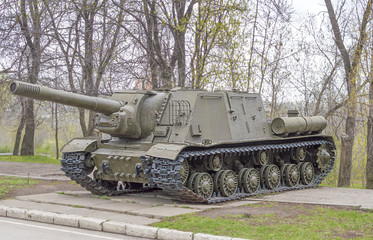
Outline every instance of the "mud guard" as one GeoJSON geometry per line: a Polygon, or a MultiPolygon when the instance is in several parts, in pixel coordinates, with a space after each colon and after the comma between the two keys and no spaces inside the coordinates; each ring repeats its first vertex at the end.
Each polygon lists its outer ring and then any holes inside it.
{"type": "Polygon", "coordinates": [[[146,153],[147,156],[175,160],[179,154],[187,145],[177,144],[168,144],[158,143],[150,148],[146,153]]]}
{"type": "Polygon", "coordinates": [[[61,152],[65,153],[68,152],[92,152],[96,150],[97,148],[97,140],[99,139],[93,138],[74,138],[62,147],[61,152]]]}

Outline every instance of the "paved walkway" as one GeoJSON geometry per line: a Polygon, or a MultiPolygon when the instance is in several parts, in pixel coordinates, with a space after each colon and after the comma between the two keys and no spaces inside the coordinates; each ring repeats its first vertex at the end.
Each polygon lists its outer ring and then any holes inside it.
{"type": "Polygon", "coordinates": [[[64,175],[64,173],[60,170],[61,166],[57,164],[49,164],[33,163],[11,162],[0,161],[0,175],[15,176],[25,177],[29,176],[33,178],[43,179],[50,180],[64,180],[68,181],[70,179],[64,175]]]}

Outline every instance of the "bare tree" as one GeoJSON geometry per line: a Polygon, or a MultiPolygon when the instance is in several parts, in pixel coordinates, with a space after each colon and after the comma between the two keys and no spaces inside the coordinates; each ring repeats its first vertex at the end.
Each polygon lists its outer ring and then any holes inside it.
{"type": "MultiPolygon", "coordinates": [[[[43,12],[43,10],[39,8],[44,6],[35,0],[30,1],[20,0],[20,7],[19,12],[17,15],[18,22],[20,26],[22,34],[26,42],[28,49],[30,52],[30,65],[28,68],[28,74],[27,81],[30,83],[36,83],[39,77],[41,60],[41,55],[42,47],[41,49],[42,27],[41,23],[43,12]]],[[[26,99],[24,105],[24,115],[25,131],[22,143],[21,151],[21,155],[34,155],[34,133],[35,129],[34,110],[34,101],[31,99],[26,99]]]]}
{"type": "Polygon", "coordinates": [[[330,0],[325,0],[327,9],[335,39],[335,42],[340,52],[343,61],[345,73],[345,81],[347,85],[348,100],[346,121],[345,126],[345,134],[342,138],[341,157],[338,186],[350,186],[351,177],[352,161],[353,147],[355,136],[357,101],[357,89],[356,78],[358,74],[358,64],[359,66],[363,46],[364,46],[366,38],[366,28],[372,9],[372,0],[368,0],[361,23],[359,30],[359,36],[352,58],[350,56],[348,51],[345,46],[337,19],[332,4],[330,0]]]}
{"type": "MultiPolygon", "coordinates": [[[[234,45],[233,40],[237,35],[232,33],[242,26],[237,22],[233,22],[235,15],[238,19],[243,13],[243,7],[234,1],[225,2],[227,1],[206,0],[198,2],[198,7],[193,20],[194,29],[193,30],[194,44],[191,56],[191,62],[190,67],[192,76],[191,77],[191,86],[198,89],[203,87],[211,81],[213,75],[223,78],[222,76],[224,71],[218,67],[210,67],[211,64],[222,66],[224,59],[228,61],[230,66],[234,65],[236,62],[232,60],[233,55],[225,56],[227,52],[236,50],[237,46],[234,45]]],[[[234,71],[230,71],[232,74],[234,71]]],[[[226,75],[230,75],[228,72],[226,75]]]]}
{"type": "MultiPolygon", "coordinates": [[[[113,6],[106,1],[89,1],[85,0],[80,2],[74,0],[72,4],[67,2],[65,4],[70,7],[69,12],[65,9],[60,9],[56,12],[53,10],[58,9],[58,4],[64,2],[63,0],[54,4],[44,1],[47,7],[47,10],[52,22],[53,38],[56,40],[62,54],[67,69],[69,85],[73,92],[81,92],[91,96],[98,96],[99,92],[99,88],[108,67],[115,57],[115,52],[119,46],[121,27],[124,17],[123,6],[126,0],[122,0],[118,3],[119,9],[114,15],[108,9],[113,6]],[[67,23],[71,24],[67,31],[64,25],[67,23]],[[81,75],[77,75],[79,66],[81,69],[81,75]],[[75,20],[69,21],[73,15],[75,20]],[[77,80],[79,88],[76,87],[77,80]],[[79,30],[83,27],[83,31],[79,30]]],[[[86,122],[86,111],[83,109],[79,109],[79,119],[83,135],[88,136],[94,135],[94,128],[95,112],[89,110],[88,121],[88,126],[86,122]]]]}

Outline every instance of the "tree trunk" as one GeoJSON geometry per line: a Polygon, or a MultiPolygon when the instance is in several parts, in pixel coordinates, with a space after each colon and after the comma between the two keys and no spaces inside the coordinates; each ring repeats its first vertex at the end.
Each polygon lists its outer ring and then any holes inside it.
{"type": "Polygon", "coordinates": [[[53,103],[55,104],[54,112],[55,118],[55,138],[56,154],[56,159],[59,159],[59,149],[58,132],[58,105],[57,103],[53,103]]]}
{"type": "MultiPolygon", "coordinates": [[[[84,31],[84,46],[85,50],[84,55],[84,63],[82,71],[83,75],[83,79],[86,93],[89,96],[98,96],[98,87],[94,82],[93,78],[94,62],[94,41],[93,37],[94,33],[94,19],[96,14],[98,10],[97,6],[99,2],[95,0],[91,3],[87,5],[84,2],[83,17],[85,26],[84,31]]],[[[86,128],[85,122],[85,117],[84,110],[79,110],[80,116],[80,122],[82,126],[82,131],[84,127],[86,129],[83,133],[85,137],[94,135],[94,129],[95,113],[89,110],[88,123],[88,128],[86,128]]]]}
{"type": "Polygon", "coordinates": [[[85,110],[81,108],[77,109],[79,110],[79,119],[82,132],[84,137],[88,137],[89,136],[88,131],[85,120],[85,110]]]}
{"type": "Polygon", "coordinates": [[[346,123],[346,136],[342,136],[341,141],[341,152],[340,165],[339,176],[338,187],[342,187],[344,186],[346,187],[350,186],[351,176],[352,162],[353,148],[355,136],[355,117],[350,113],[352,112],[350,108],[348,108],[346,123]]]}
{"type": "Polygon", "coordinates": [[[178,68],[178,86],[180,87],[184,87],[185,85],[186,75],[186,71],[185,48],[185,35],[183,31],[178,37],[178,42],[177,46],[178,52],[177,56],[178,68]]]}
{"type": "Polygon", "coordinates": [[[25,131],[22,143],[21,151],[21,155],[34,155],[34,133],[35,129],[34,114],[34,103],[33,99],[26,99],[25,102],[25,131]]]}
{"type": "MultiPolygon", "coordinates": [[[[153,19],[150,14],[155,14],[150,12],[150,11],[155,8],[155,2],[153,1],[154,2],[143,1],[143,5],[145,16],[147,29],[146,36],[147,57],[149,66],[151,71],[151,77],[150,82],[153,89],[155,89],[159,87],[158,81],[157,68],[157,63],[155,54],[153,36],[154,28],[154,24],[153,19]],[[151,9],[149,8],[148,4],[152,5],[151,6],[151,9]]],[[[149,81],[149,78],[145,80],[149,81]]]]}
{"type": "MultiPolygon", "coordinates": [[[[27,81],[34,84],[37,82],[39,75],[40,71],[41,59],[41,38],[42,30],[41,26],[42,14],[39,9],[38,1],[34,0],[30,1],[22,0],[20,2],[20,14],[22,15],[17,16],[19,25],[20,25],[23,36],[25,38],[27,46],[30,51],[31,55],[31,66],[28,70],[28,74],[27,81]],[[28,17],[30,17],[32,21],[30,25],[28,21],[28,17]],[[26,11],[28,7],[29,11],[26,11]]],[[[25,99],[25,131],[22,143],[21,151],[21,155],[34,155],[34,133],[35,129],[34,110],[34,101],[31,99],[25,99]]]]}
{"type": "Polygon", "coordinates": [[[20,98],[21,104],[22,106],[22,110],[20,122],[16,132],[15,145],[14,143],[13,155],[19,155],[19,149],[21,141],[22,132],[24,128],[25,124],[25,118],[24,113],[25,115],[24,99],[20,98]]]}

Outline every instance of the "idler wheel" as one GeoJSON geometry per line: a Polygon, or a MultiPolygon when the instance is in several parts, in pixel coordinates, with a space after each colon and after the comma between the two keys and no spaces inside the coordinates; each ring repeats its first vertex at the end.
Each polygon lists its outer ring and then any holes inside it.
{"type": "Polygon", "coordinates": [[[253,168],[248,168],[244,173],[242,179],[244,191],[248,193],[253,193],[259,190],[260,184],[260,176],[259,171],[253,168]]]}
{"type": "Polygon", "coordinates": [[[221,194],[226,197],[228,197],[236,193],[238,186],[238,180],[237,176],[234,171],[230,170],[224,170],[219,177],[220,189],[221,194]]]}
{"type": "Polygon", "coordinates": [[[322,144],[318,149],[317,158],[318,168],[322,171],[324,172],[327,168],[329,164],[330,158],[331,160],[331,155],[328,147],[326,144],[322,144]]]}
{"type": "Polygon", "coordinates": [[[290,164],[290,165],[286,167],[285,174],[285,181],[288,186],[293,187],[298,185],[299,184],[300,176],[300,172],[298,166],[294,164],[290,164]]]}
{"type": "Polygon", "coordinates": [[[195,173],[193,173],[190,177],[188,181],[188,183],[187,187],[191,190],[193,191],[195,186],[194,187],[195,179],[199,173],[197,172],[195,173]]]}
{"type": "Polygon", "coordinates": [[[264,173],[265,183],[268,188],[269,189],[273,190],[278,188],[280,184],[281,176],[280,170],[277,166],[272,164],[273,165],[270,165],[266,168],[264,173]]]}
{"type": "Polygon", "coordinates": [[[181,181],[183,185],[186,185],[187,184],[187,180],[189,175],[190,169],[188,162],[185,158],[181,164],[180,171],[180,181],[181,181]]]}
{"type": "Polygon", "coordinates": [[[93,170],[95,166],[94,160],[93,159],[90,153],[87,153],[85,157],[83,162],[84,166],[84,169],[86,172],[88,176],[93,170]]]}
{"type": "Polygon", "coordinates": [[[312,163],[308,162],[305,162],[301,164],[300,169],[300,176],[301,180],[304,185],[310,185],[314,181],[315,175],[315,170],[312,163]]]}
{"type": "Polygon", "coordinates": [[[199,173],[194,179],[194,192],[205,199],[209,199],[212,195],[214,190],[213,184],[214,186],[213,179],[210,174],[206,173],[199,173]]]}
{"type": "Polygon", "coordinates": [[[210,156],[208,160],[208,169],[216,172],[220,170],[221,170],[223,163],[223,159],[221,155],[219,154],[215,154],[217,155],[210,156]]]}
{"type": "Polygon", "coordinates": [[[262,150],[258,152],[254,158],[254,163],[257,165],[263,166],[267,164],[269,159],[269,155],[268,151],[262,150]]]}

